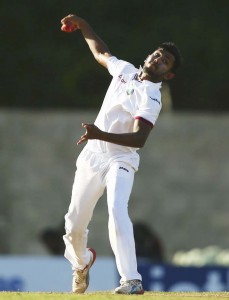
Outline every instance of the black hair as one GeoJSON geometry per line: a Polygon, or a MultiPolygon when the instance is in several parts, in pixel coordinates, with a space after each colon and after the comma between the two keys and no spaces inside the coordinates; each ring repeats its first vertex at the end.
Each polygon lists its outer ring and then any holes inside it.
{"type": "Polygon", "coordinates": [[[179,68],[182,63],[182,57],[180,51],[176,45],[172,42],[164,42],[157,48],[159,49],[163,49],[167,51],[173,55],[175,59],[174,64],[172,68],[173,73],[174,72],[179,68]]]}

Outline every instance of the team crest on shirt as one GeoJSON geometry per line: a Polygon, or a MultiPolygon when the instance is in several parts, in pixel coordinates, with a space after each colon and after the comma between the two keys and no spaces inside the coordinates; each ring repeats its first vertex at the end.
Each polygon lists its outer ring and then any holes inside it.
{"type": "Polygon", "coordinates": [[[132,95],[134,93],[134,89],[133,88],[131,89],[127,89],[126,91],[127,95],[132,95]]]}

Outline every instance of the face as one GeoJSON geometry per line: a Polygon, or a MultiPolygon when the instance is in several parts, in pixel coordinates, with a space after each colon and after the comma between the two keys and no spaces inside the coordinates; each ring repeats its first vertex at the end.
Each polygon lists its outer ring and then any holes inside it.
{"type": "Polygon", "coordinates": [[[148,56],[145,61],[143,68],[143,72],[149,76],[151,80],[156,82],[161,81],[164,79],[168,80],[169,79],[173,78],[174,76],[173,72],[171,70],[175,61],[175,59],[173,55],[169,52],[163,49],[157,49],[157,50],[148,56]]]}

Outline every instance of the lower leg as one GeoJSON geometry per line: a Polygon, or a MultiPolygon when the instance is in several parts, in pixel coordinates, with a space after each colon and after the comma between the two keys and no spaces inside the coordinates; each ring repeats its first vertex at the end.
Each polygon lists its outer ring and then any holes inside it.
{"type": "Polygon", "coordinates": [[[135,279],[141,280],[141,275],[138,273],[134,238],[132,222],[130,220],[128,213],[128,203],[134,179],[134,170],[129,165],[121,163],[115,163],[110,169],[107,178],[107,192],[109,216],[109,235],[111,246],[115,255],[118,271],[121,277],[121,281],[125,281],[135,279]]]}
{"type": "Polygon", "coordinates": [[[85,265],[87,265],[89,261],[90,257],[88,252],[87,249],[87,240],[88,230],[86,229],[85,231],[81,232],[74,231],[68,230],[67,225],[66,228],[66,233],[63,237],[66,247],[64,255],[69,261],[71,264],[73,269],[83,269],[85,265]]]}
{"type": "Polygon", "coordinates": [[[124,214],[121,214],[120,218],[118,217],[112,217],[114,216],[109,217],[109,234],[111,246],[113,251],[115,255],[116,263],[118,271],[121,277],[121,282],[134,279],[142,279],[141,275],[137,272],[137,264],[135,246],[132,224],[128,216],[123,217],[124,214]]]}
{"type": "Polygon", "coordinates": [[[90,259],[90,254],[87,249],[87,241],[88,231],[87,227],[92,217],[93,211],[96,204],[98,200],[101,196],[104,190],[104,187],[101,183],[100,177],[98,172],[94,172],[87,166],[87,162],[85,162],[82,168],[78,166],[75,176],[72,192],[72,196],[71,201],[68,212],[65,216],[65,225],[66,233],[63,238],[66,246],[65,257],[69,260],[72,265],[73,269],[83,269],[88,263],[90,259]]]}

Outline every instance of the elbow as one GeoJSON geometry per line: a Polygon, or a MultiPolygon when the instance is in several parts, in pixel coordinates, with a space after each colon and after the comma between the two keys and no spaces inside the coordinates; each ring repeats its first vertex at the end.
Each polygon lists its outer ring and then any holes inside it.
{"type": "Polygon", "coordinates": [[[96,51],[96,53],[94,53],[94,57],[99,64],[106,68],[107,68],[107,59],[112,56],[111,53],[107,50],[108,51],[103,50],[105,51],[96,51]]]}
{"type": "Polygon", "coordinates": [[[100,63],[100,53],[95,53],[94,56],[95,60],[99,63],[100,63]]]}
{"type": "Polygon", "coordinates": [[[136,124],[135,129],[134,135],[135,139],[136,147],[141,148],[143,148],[144,147],[150,133],[151,129],[152,128],[147,125],[143,124],[139,124],[141,125],[141,127],[140,129],[138,124],[136,124]]]}
{"type": "Polygon", "coordinates": [[[102,66],[106,68],[107,68],[107,64],[105,60],[103,59],[102,58],[100,54],[95,54],[94,57],[97,62],[102,66]]]}
{"type": "Polygon", "coordinates": [[[146,140],[145,139],[143,140],[144,139],[140,140],[137,147],[139,148],[143,148],[145,144],[146,140]]]}
{"type": "Polygon", "coordinates": [[[144,147],[144,143],[143,143],[139,145],[138,148],[140,149],[144,147]]]}

